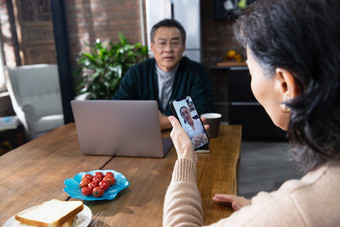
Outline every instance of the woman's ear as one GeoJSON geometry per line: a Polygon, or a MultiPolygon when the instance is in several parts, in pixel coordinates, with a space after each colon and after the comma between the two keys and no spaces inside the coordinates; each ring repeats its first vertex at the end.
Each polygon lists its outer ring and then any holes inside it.
{"type": "Polygon", "coordinates": [[[275,76],[277,80],[279,83],[279,89],[283,97],[283,100],[287,99],[285,100],[291,99],[301,94],[300,88],[298,86],[295,79],[290,71],[287,70],[282,68],[277,68],[275,72],[275,76]]]}

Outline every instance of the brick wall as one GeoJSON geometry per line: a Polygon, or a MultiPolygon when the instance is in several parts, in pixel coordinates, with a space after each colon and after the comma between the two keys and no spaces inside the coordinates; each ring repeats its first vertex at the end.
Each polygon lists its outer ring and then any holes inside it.
{"type": "Polygon", "coordinates": [[[127,37],[131,43],[141,42],[140,16],[139,15],[139,0],[67,0],[65,3],[66,14],[68,27],[72,62],[73,68],[77,67],[75,61],[80,51],[89,51],[84,45],[84,41],[88,43],[92,43],[97,39],[105,40],[115,42],[119,41],[118,34],[120,32],[127,37]]]}

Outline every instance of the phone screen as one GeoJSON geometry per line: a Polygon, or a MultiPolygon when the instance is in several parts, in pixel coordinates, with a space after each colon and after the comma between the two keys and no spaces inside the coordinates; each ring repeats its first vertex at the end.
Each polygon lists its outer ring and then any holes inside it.
{"type": "Polygon", "coordinates": [[[191,140],[195,150],[206,149],[209,143],[209,139],[205,130],[202,122],[198,114],[194,104],[190,96],[186,96],[186,97],[170,101],[170,106],[174,115],[179,121],[181,125],[186,132],[189,136],[191,140]]]}

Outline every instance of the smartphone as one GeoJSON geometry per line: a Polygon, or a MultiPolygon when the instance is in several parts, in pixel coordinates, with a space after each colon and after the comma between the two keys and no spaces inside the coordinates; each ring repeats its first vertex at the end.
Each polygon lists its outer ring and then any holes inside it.
{"type": "Polygon", "coordinates": [[[210,141],[206,131],[200,118],[198,114],[192,99],[190,96],[186,96],[186,97],[173,100],[172,99],[169,103],[174,116],[178,119],[182,127],[186,132],[189,136],[191,140],[194,147],[195,151],[204,150],[208,150],[208,146],[210,141]]]}

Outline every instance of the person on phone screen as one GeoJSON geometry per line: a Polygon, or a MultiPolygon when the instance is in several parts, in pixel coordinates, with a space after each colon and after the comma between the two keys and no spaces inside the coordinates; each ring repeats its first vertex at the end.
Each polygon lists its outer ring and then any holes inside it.
{"type": "Polygon", "coordinates": [[[196,147],[206,144],[208,140],[204,132],[204,130],[201,122],[200,119],[193,119],[190,111],[186,106],[182,106],[180,109],[180,113],[182,118],[183,118],[185,124],[183,126],[184,130],[186,131],[190,138],[195,148],[196,147]]]}
{"type": "MultiPolygon", "coordinates": [[[[236,212],[209,226],[276,226],[340,226],[340,65],[340,0],[259,0],[249,5],[233,25],[237,41],[245,47],[247,54],[247,63],[251,77],[250,86],[255,97],[264,108],[275,125],[287,131],[289,142],[289,156],[297,165],[304,175],[301,179],[288,180],[274,192],[260,192],[250,200],[236,195],[211,194],[213,201],[230,204],[236,212]]],[[[170,184],[165,196],[163,215],[163,226],[204,226],[203,219],[209,219],[209,211],[202,211],[201,199],[196,180],[197,170],[197,155],[194,151],[191,141],[175,117],[168,117],[173,126],[171,135],[178,156],[170,184]]]]}
{"type": "Polygon", "coordinates": [[[172,114],[169,104],[169,100],[190,95],[195,104],[199,114],[211,112],[215,112],[214,97],[208,75],[204,66],[200,63],[191,60],[187,57],[182,56],[185,49],[186,33],[183,27],[177,20],[171,19],[164,19],[153,26],[150,33],[151,40],[150,44],[154,57],[149,59],[130,68],[121,81],[119,88],[111,99],[118,100],[156,100],[158,103],[161,130],[168,129],[172,127],[167,117],[172,114]]]}

